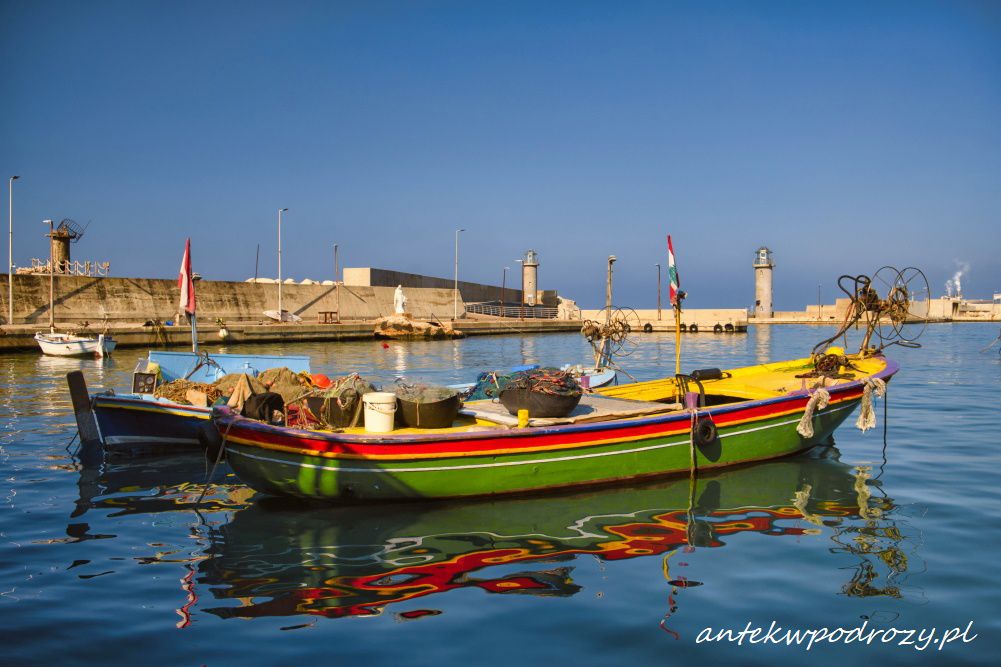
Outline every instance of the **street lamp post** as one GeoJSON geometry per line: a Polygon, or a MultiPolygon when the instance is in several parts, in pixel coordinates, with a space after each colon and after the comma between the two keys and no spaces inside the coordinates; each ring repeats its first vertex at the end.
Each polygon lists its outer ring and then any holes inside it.
{"type": "Polygon", "coordinates": [[[525,282],[524,267],[523,259],[514,260],[521,265],[521,283],[520,298],[519,319],[522,320],[524,319],[524,309],[525,301],[524,286],[525,282]]]}
{"type": "Polygon", "coordinates": [[[661,321],[662,314],[661,305],[661,266],[658,262],[656,265],[657,269],[657,317],[658,321],[661,321]]]}
{"type": "Polygon", "coordinates": [[[278,318],[280,323],[284,322],[282,298],[282,246],[281,242],[282,238],[281,230],[282,222],[282,213],[288,211],[288,208],[282,208],[278,210],[278,243],[277,250],[278,272],[278,318]]]}
{"type": "Polygon", "coordinates": [[[13,245],[13,195],[12,191],[13,181],[19,179],[19,176],[15,175],[9,178],[9,252],[8,275],[8,315],[7,324],[11,325],[13,322],[13,245]]]}
{"type": "Polygon", "coordinates": [[[504,266],[502,274],[502,282],[500,304],[500,316],[504,317],[504,312],[506,293],[506,274],[509,269],[509,267],[504,266]]]}
{"type": "Polygon", "coordinates": [[[454,285],[453,312],[453,321],[458,320],[458,294],[459,296],[458,283],[459,255],[459,233],[465,231],[465,229],[457,229],[455,232],[455,262],[454,285]]]}
{"type": "Polygon", "coordinates": [[[49,326],[50,332],[55,332],[54,319],[54,265],[53,240],[54,236],[53,219],[43,220],[43,224],[48,224],[49,228],[50,249],[49,266],[50,287],[49,292],[49,326]]]}
{"type": "Polygon", "coordinates": [[[613,265],[617,258],[613,255],[609,255],[607,262],[606,302],[606,324],[610,323],[612,311],[612,285],[613,265]]]}

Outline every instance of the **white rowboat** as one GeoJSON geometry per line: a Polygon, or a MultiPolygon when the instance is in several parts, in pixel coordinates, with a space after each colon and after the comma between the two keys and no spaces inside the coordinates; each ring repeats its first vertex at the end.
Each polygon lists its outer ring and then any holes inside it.
{"type": "Polygon", "coordinates": [[[96,336],[81,336],[59,333],[44,333],[38,332],[34,337],[44,354],[56,356],[93,356],[102,357],[110,354],[115,348],[116,342],[112,337],[101,334],[96,336]]]}

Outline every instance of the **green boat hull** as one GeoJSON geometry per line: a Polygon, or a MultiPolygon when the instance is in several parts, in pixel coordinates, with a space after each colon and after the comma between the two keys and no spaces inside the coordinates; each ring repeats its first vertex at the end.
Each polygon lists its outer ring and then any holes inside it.
{"type": "MultiPolygon", "coordinates": [[[[625,443],[599,444],[552,451],[479,456],[466,454],[446,458],[379,460],[348,459],[269,449],[237,440],[227,442],[229,462],[241,480],[260,492],[317,500],[357,502],[413,500],[468,497],[521,493],[581,485],[608,484],[623,480],[687,473],[692,469],[693,448],[689,431],[625,443]]],[[[719,437],[709,445],[694,448],[696,469],[703,470],[789,456],[828,441],[831,435],[859,403],[857,399],[837,403],[814,415],[814,437],[804,438],[796,431],[802,412],[728,426],[719,426],[719,437]]]]}

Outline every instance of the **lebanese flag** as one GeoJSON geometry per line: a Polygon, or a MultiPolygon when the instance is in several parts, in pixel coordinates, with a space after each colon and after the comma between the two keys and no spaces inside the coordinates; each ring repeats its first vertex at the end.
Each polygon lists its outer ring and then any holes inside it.
{"type": "Polygon", "coordinates": [[[670,302],[675,308],[680,307],[678,296],[680,285],[680,281],[676,265],[675,258],[671,236],[667,235],[668,261],[668,268],[669,288],[670,302]]]}
{"type": "Polygon", "coordinates": [[[190,315],[195,315],[196,304],[194,283],[192,279],[191,260],[190,237],[186,241],[185,249],[178,277],[178,286],[180,289],[180,308],[186,313],[190,315]]]}

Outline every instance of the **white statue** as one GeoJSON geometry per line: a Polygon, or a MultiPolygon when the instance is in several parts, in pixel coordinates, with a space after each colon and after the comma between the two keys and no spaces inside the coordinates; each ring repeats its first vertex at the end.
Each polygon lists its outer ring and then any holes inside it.
{"type": "Polygon", "coordinates": [[[398,285],[394,293],[394,309],[396,314],[404,314],[406,310],[407,299],[403,291],[402,285],[398,285]]]}

